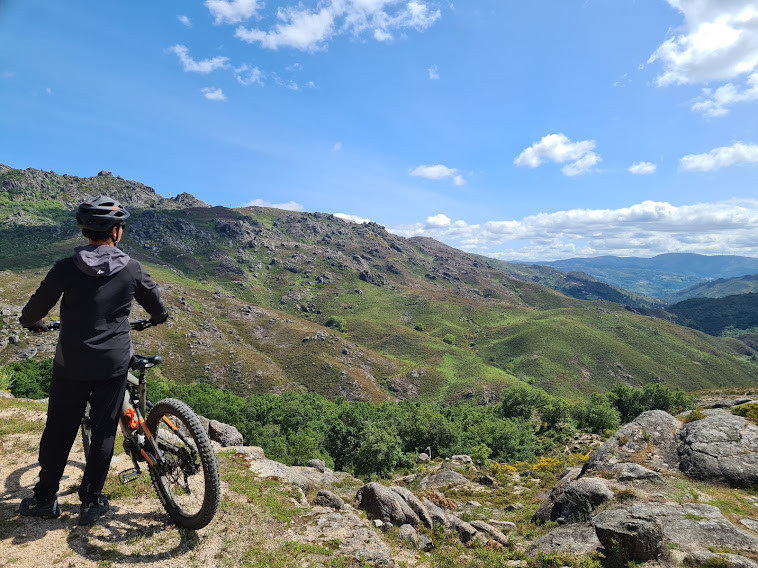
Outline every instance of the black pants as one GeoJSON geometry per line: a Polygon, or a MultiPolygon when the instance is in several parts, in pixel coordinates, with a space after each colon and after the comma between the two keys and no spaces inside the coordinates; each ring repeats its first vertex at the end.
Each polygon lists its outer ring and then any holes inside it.
{"type": "Polygon", "coordinates": [[[107,476],[113,452],[116,432],[126,389],[126,376],[105,381],[78,381],[53,379],[51,383],[47,420],[40,444],[39,463],[41,468],[39,481],[34,488],[34,493],[38,501],[48,501],[55,497],[73,444],[77,436],[87,402],[90,403],[91,440],[89,454],[79,492],[79,496],[83,503],[94,502],[101,492],[107,476]]]}

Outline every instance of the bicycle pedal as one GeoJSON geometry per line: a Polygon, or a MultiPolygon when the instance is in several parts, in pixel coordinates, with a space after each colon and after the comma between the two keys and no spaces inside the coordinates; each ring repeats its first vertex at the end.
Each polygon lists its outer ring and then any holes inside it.
{"type": "Polygon", "coordinates": [[[119,480],[122,484],[126,484],[135,480],[139,478],[142,472],[134,468],[130,468],[119,473],[118,476],[119,480]]]}

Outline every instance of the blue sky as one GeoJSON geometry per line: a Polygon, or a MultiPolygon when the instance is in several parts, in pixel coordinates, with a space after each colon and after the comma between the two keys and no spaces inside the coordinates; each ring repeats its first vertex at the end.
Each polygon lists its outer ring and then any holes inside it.
{"type": "Polygon", "coordinates": [[[148,184],[165,197],[186,191],[213,205],[238,206],[256,204],[339,214],[354,221],[372,220],[403,236],[427,235],[466,250],[509,260],[541,260],[607,254],[648,256],[664,252],[758,255],[758,0],[471,0],[456,3],[428,0],[266,0],[175,0],[119,2],[0,0],[0,163],[87,177],[103,170],[148,184]]]}

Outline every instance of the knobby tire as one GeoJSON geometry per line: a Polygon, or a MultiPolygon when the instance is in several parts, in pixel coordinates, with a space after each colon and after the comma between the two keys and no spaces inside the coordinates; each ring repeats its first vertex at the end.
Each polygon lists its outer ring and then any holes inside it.
{"type": "Polygon", "coordinates": [[[166,459],[172,466],[168,472],[159,472],[150,467],[150,474],[153,485],[168,515],[181,527],[197,530],[207,526],[215,516],[220,502],[220,484],[216,458],[207,434],[197,416],[187,404],[175,399],[162,399],[150,411],[146,420],[147,427],[163,452],[166,459]],[[173,431],[172,425],[182,433],[189,445],[185,444],[173,431]],[[193,461],[188,452],[193,449],[197,452],[193,461]]]}

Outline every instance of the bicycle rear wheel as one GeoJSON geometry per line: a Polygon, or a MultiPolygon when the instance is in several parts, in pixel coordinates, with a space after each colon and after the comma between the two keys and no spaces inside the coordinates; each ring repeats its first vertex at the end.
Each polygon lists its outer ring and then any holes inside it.
{"type": "Polygon", "coordinates": [[[150,467],[150,473],[153,484],[167,513],[180,526],[195,530],[205,527],[216,514],[220,499],[220,484],[216,458],[209,439],[196,414],[184,403],[175,399],[164,399],[155,404],[148,414],[146,425],[164,456],[165,466],[162,471],[155,467],[150,467]]]}

